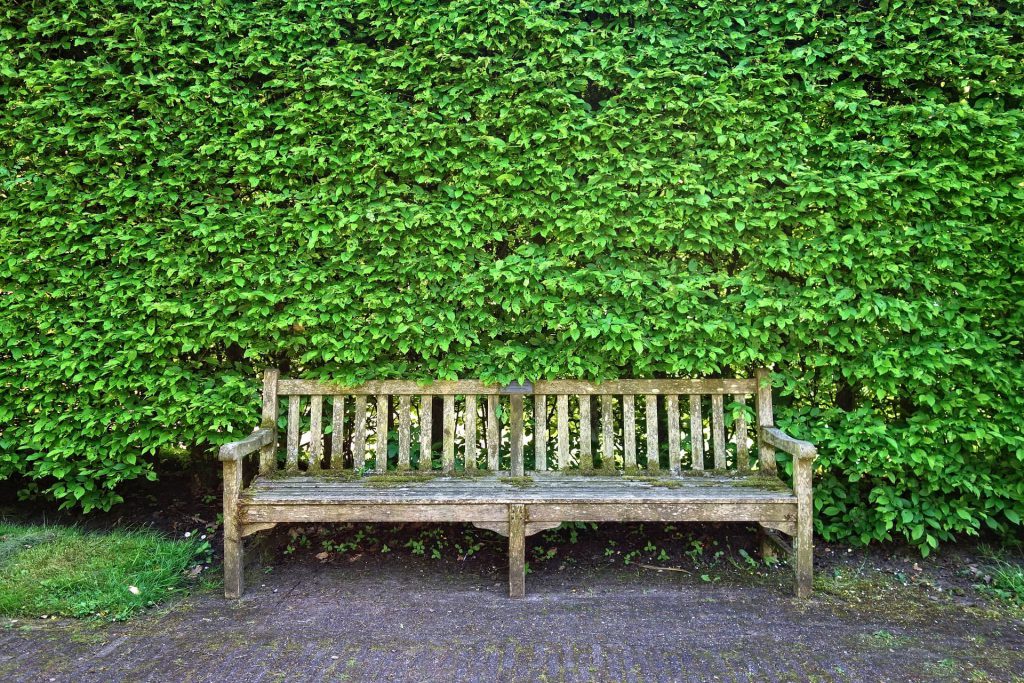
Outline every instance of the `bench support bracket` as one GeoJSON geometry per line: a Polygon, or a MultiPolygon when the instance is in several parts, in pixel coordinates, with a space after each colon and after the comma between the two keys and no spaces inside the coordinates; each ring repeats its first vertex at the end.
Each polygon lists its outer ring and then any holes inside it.
{"type": "Polygon", "coordinates": [[[246,523],[242,524],[242,530],[241,534],[243,538],[251,535],[260,531],[269,530],[277,526],[277,522],[266,522],[264,523],[246,523]]]}

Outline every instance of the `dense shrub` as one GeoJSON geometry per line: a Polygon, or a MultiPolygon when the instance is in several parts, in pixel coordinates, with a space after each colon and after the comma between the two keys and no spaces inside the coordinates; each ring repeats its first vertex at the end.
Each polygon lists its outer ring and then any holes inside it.
{"type": "Polygon", "coordinates": [[[273,361],[309,376],[535,378],[729,374],[774,362],[782,384],[779,424],[821,445],[818,533],[862,541],[902,536],[927,548],[956,534],[1017,524],[1024,511],[1024,358],[1022,354],[1024,7],[1021,2],[641,2],[628,0],[499,2],[55,0],[4,4],[0,44],[0,477],[18,475],[34,490],[86,508],[114,503],[117,483],[149,473],[156,448],[215,443],[250,427],[258,411],[258,368],[273,361]]]}

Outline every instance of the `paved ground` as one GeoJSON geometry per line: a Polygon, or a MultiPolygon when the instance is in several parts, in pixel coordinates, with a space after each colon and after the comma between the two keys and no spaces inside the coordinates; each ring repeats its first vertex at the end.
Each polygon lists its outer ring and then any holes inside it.
{"type": "Polygon", "coordinates": [[[658,572],[629,565],[552,567],[528,577],[528,598],[518,601],[508,600],[499,567],[468,566],[460,572],[427,559],[368,554],[324,564],[308,561],[277,562],[271,572],[251,571],[249,591],[241,601],[227,602],[212,590],[199,591],[183,602],[124,624],[26,620],[0,625],[0,680],[7,681],[532,681],[1024,681],[1024,626],[1016,616],[980,603],[951,599],[915,587],[862,581],[839,583],[822,576],[815,598],[801,604],[788,596],[788,569],[769,570],[744,583],[727,578],[711,587],[690,573],[658,572]]]}

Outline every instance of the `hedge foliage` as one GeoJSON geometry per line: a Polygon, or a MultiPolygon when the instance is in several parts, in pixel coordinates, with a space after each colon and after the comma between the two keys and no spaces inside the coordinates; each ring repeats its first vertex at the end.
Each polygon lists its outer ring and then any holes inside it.
{"type": "Polygon", "coordinates": [[[202,447],[248,430],[258,416],[258,368],[272,361],[308,376],[533,378],[745,374],[757,364],[774,363],[781,379],[780,425],[821,445],[817,531],[827,539],[906,539],[925,548],[984,527],[1006,531],[1024,516],[1023,202],[1024,5],[1018,0],[664,2],[629,0],[288,0],[25,0],[0,9],[0,477],[21,476],[28,489],[87,509],[112,505],[119,482],[150,474],[155,451],[170,444],[202,447]]]}

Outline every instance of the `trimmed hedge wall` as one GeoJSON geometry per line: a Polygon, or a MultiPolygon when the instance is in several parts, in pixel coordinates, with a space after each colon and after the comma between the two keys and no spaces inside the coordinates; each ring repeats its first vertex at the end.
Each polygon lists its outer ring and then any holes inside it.
{"type": "Polygon", "coordinates": [[[772,2],[502,1],[41,0],[4,4],[0,32],[0,477],[20,476],[27,489],[87,509],[114,504],[118,483],[151,473],[156,449],[181,444],[201,449],[250,429],[258,413],[258,368],[272,361],[309,376],[533,378],[744,374],[757,364],[775,363],[781,383],[780,425],[821,445],[817,531],[825,538],[866,542],[899,536],[928,549],[959,534],[1012,528],[1024,513],[1024,306],[1024,141],[1024,7],[1021,2],[772,2]]]}

